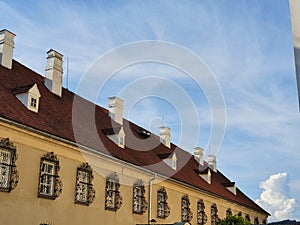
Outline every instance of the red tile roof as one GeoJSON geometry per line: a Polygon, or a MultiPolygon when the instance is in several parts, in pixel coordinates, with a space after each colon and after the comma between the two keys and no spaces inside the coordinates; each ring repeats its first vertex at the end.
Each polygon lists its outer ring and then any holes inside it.
{"type": "MultiPolygon", "coordinates": [[[[117,127],[116,123],[112,122],[108,114],[108,110],[94,104],[76,95],[68,90],[63,89],[63,93],[61,98],[51,93],[44,85],[44,77],[31,70],[13,59],[13,65],[11,70],[0,65],[0,117],[8,119],[38,130],[54,135],[73,142],[76,142],[74,135],[73,129],[79,129],[84,137],[78,144],[95,149],[97,151],[107,154],[124,161],[145,168],[162,175],[169,176],[176,180],[203,190],[212,194],[253,209],[263,213],[269,214],[250,199],[238,189],[236,196],[223,185],[231,182],[219,171],[216,173],[212,172],[211,180],[211,184],[209,184],[199,176],[197,171],[199,167],[198,163],[191,154],[172,144],[170,148],[164,146],[156,135],[149,133],[146,136],[140,135],[140,127],[124,119],[123,125],[126,136],[125,141],[126,145],[124,149],[119,147],[105,135],[112,133],[113,127],[117,127]],[[12,91],[16,88],[21,87],[28,87],[36,82],[41,95],[38,114],[27,109],[15,96],[12,91]],[[163,156],[169,155],[176,150],[177,162],[177,170],[175,171],[162,161],[163,156]],[[72,111],[73,101],[75,96],[80,101],[79,110],[76,112],[79,117],[75,124],[72,124],[72,111]],[[86,118],[89,109],[95,109],[95,118],[92,119],[86,118]],[[97,135],[92,134],[91,122],[96,123],[97,135]],[[103,145],[99,147],[99,137],[103,145]]],[[[203,171],[207,170],[207,163],[199,169],[203,171]]]]}

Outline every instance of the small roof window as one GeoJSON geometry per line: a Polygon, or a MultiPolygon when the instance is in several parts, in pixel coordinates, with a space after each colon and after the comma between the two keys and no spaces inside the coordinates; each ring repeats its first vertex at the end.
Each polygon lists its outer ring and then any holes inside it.
{"type": "Polygon", "coordinates": [[[30,110],[37,113],[39,108],[39,99],[41,96],[41,95],[38,88],[36,83],[34,84],[32,84],[15,88],[12,91],[15,96],[30,110]]]}

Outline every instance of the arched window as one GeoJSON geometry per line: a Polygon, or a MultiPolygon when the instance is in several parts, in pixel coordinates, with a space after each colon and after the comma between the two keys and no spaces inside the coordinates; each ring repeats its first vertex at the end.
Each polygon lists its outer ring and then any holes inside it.
{"type": "Polygon", "coordinates": [[[11,191],[16,187],[19,179],[19,175],[16,167],[15,162],[17,159],[16,147],[14,146],[12,142],[9,141],[9,138],[4,138],[0,140],[0,191],[6,192],[10,192],[11,191]]]}
{"type": "Polygon", "coordinates": [[[259,220],[258,217],[255,217],[254,222],[255,225],[258,225],[259,224],[259,220]]]}
{"type": "Polygon", "coordinates": [[[78,204],[88,205],[92,203],[95,197],[95,190],[94,190],[92,182],[93,178],[93,173],[91,168],[88,163],[83,163],[82,165],[77,168],[76,185],[75,199],[75,203],[78,204]]]}
{"type": "Polygon", "coordinates": [[[207,221],[207,215],[205,213],[205,206],[203,201],[202,199],[198,201],[197,204],[197,224],[200,225],[205,225],[207,221]]]}
{"type": "Polygon", "coordinates": [[[163,187],[159,189],[157,195],[157,217],[160,218],[166,218],[168,217],[170,213],[170,209],[167,202],[168,196],[165,188],[163,187]]]}
{"type": "Polygon", "coordinates": [[[142,214],[146,212],[147,208],[147,204],[148,204],[144,196],[145,192],[145,189],[143,181],[140,179],[136,181],[133,186],[133,213],[138,214],[142,214]]]}
{"type": "Polygon", "coordinates": [[[190,222],[192,219],[193,215],[190,209],[190,203],[188,195],[184,195],[182,198],[181,203],[181,210],[182,218],[182,222],[190,222]]]}
{"type": "Polygon", "coordinates": [[[41,159],[40,164],[40,171],[39,186],[38,197],[42,198],[46,198],[54,200],[55,199],[62,193],[62,183],[61,181],[58,173],[60,169],[58,157],[52,152],[49,152],[44,155],[41,159]]]}
{"type": "Polygon", "coordinates": [[[119,183],[119,178],[116,173],[113,173],[108,176],[107,175],[106,182],[105,207],[106,210],[116,211],[117,210],[121,207],[122,203],[122,198],[119,191],[120,184],[119,183]]]}

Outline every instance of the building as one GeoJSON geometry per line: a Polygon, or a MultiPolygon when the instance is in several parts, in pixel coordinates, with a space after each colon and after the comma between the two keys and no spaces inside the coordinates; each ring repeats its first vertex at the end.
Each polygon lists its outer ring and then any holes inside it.
{"type": "Polygon", "coordinates": [[[48,51],[45,76],[40,75],[13,59],[14,40],[15,34],[3,29],[0,34],[0,165],[0,212],[1,224],[12,225],[28,224],[32,225],[47,224],[57,225],[70,224],[74,225],[115,224],[129,225],[140,224],[173,224],[178,221],[195,225],[208,224],[214,225],[227,215],[236,214],[243,216],[254,224],[266,223],[269,214],[250,199],[217,169],[215,156],[209,156],[208,162],[204,161],[202,148],[195,147],[193,156],[170,142],[170,128],[161,126],[159,137],[144,129],[122,118],[123,102],[119,97],[110,97],[108,109],[95,105],[62,87],[62,54],[52,49],[48,51]],[[87,110],[94,110],[94,118],[86,118],[87,110]],[[75,112],[74,107],[75,98],[77,103],[75,112]]]}

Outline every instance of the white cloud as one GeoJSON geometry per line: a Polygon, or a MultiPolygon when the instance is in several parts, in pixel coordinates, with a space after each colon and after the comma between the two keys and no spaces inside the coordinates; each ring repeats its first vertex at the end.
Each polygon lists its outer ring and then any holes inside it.
{"type": "Polygon", "coordinates": [[[260,196],[260,199],[256,200],[256,203],[263,207],[265,209],[271,214],[270,221],[279,220],[292,219],[295,215],[296,201],[294,198],[290,198],[288,183],[288,175],[285,171],[285,173],[279,173],[272,175],[265,181],[260,184],[260,186],[263,190],[260,196]]]}

